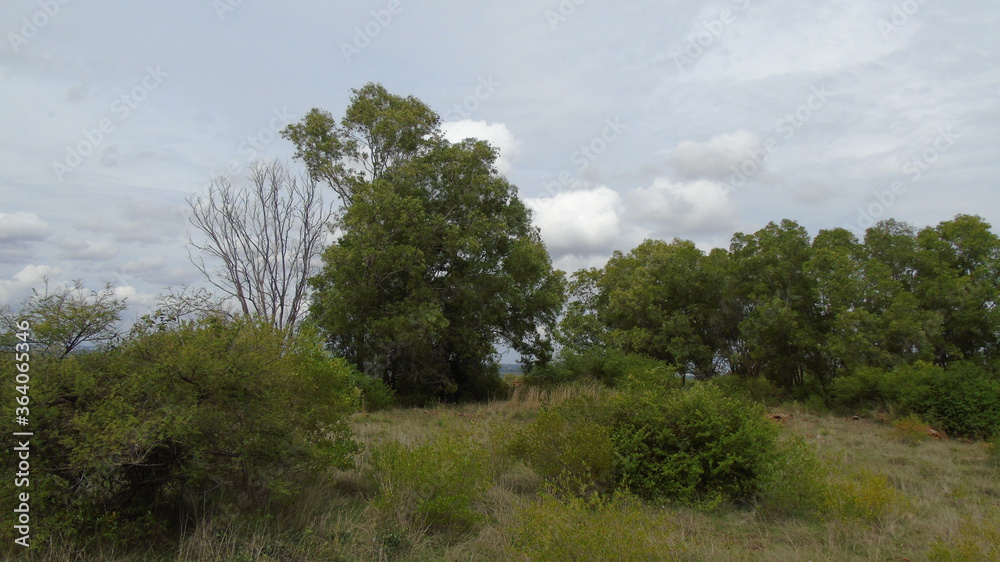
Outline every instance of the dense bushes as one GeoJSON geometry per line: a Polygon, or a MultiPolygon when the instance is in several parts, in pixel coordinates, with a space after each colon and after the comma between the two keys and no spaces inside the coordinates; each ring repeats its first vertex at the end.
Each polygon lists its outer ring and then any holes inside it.
{"type": "MultiPolygon", "coordinates": [[[[45,531],[71,539],[90,539],[102,532],[119,541],[146,536],[150,531],[207,513],[265,506],[268,498],[292,494],[303,478],[334,466],[348,466],[355,448],[345,416],[356,408],[359,393],[351,383],[347,363],[327,357],[318,340],[305,334],[289,343],[282,333],[262,324],[208,320],[167,330],[142,333],[116,349],[32,364],[33,429],[41,438],[33,441],[32,468],[33,507],[46,522],[45,531]]],[[[4,497],[13,492],[5,482],[4,497]]]]}
{"type": "Polygon", "coordinates": [[[986,439],[1000,430],[1000,379],[984,368],[969,362],[951,364],[947,369],[926,363],[902,366],[891,371],[869,368],[835,379],[831,387],[831,399],[835,406],[845,409],[893,407],[903,414],[912,413],[918,415],[938,429],[952,435],[986,439]]]}
{"type": "Polygon", "coordinates": [[[612,485],[650,500],[702,505],[720,502],[753,503],[767,493],[784,508],[815,501],[815,497],[799,498],[785,486],[809,460],[808,451],[779,442],[780,429],[764,415],[763,405],[726,394],[713,383],[694,383],[682,388],[673,378],[664,379],[651,374],[627,377],[619,391],[602,401],[569,400],[544,411],[516,437],[512,451],[548,481],[559,484],[556,489],[572,492],[610,489],[612,485]],[[787,482],[775,482],[775,475],[781,475],[787,482]]]}
{"type": "Polygon", "coordinates": [[[641,385],[619,396],[613,406],[613,436],[620,460],[620,482],[642,497],[693,503],[716,500],[749,501],[759,492],[766,478],[770,460],[776,453],[778,428],[764,417],[764,406],[727,396],[716,385],[697,384],[688,389],[680,391],[641,385]]]}

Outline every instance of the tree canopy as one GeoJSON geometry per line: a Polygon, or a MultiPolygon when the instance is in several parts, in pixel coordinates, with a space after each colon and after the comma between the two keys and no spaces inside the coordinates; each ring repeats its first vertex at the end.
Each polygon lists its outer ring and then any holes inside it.
{"type": "Polygon", "coordinates": [[[574,352],[606,346],[668,362],[704,378],[726,372],[745,377],[765,377],[785,388],[801,387],[810,379],[824,387],[837,376],[867,368],[890,369],[929,360],[942,367],[966,360],[993,368],[1000,342],[999,282],[1000,240],[981,217],[964,215],[920,230],[894,220],[883,221],[868,229],[862,241],[845,229],[822,230],[813,240],[801,226],[790,220],[770,224],[752,234],[736,233],[728,250],[715,250],[707,255],[688,241],[645,241],[627,254],[616,252],[604,268],[578,271],[571,286],[573,298],[560,325],[561,342],[574,352]]]}
{"type": "Polygon", "coordinates": [[[372,83],[354,92],[351,104],[339,126],[325,112],[314,110],[284,131],[314,175],[324,178],[341,196],[345,204],[333,227],[339,239],[324,251],[322,271],[310,281],[314,292],[310,315],[325,334],[332,351],[347,358],[363,372],[384,379],[404,400],[453,399],[483,399],[499,391],[497,345],[505,345],[520,353],[525,363],[545,362],[553,351],[548,337],[564,301],[563,273],[553,269],[548,254],[515,187],[496,171],[497,149],[475,138],[452,144],[442,138],[438,117],[419,100],[392,95],[372,83]]]}

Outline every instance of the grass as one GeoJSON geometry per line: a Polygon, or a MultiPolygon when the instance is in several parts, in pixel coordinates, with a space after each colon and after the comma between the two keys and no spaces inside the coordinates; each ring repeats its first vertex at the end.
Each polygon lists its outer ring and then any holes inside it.
{"type": "Polygon", "coordinates": [[[630,497],[557,498],[549,494],[539,475],[503,453],[512,433],[536,417],[540,407],[580,395],[594,396],[605,391],[595,386],[582,385],[545,391],[521,387],[508,402],[423,409],[401,409],[354,415],[352,425],[363,450],[356,469],[335,473],[331,483],[317,483],[291,504],[277,507],[269,516],[240,514],[201,521],[169,553],[92,553],[86,559],[57,548],[33,553],[33,560],[107,559],[112,560],[590,560],[961,560],[996,559],[1000,552],[1000,467],[993,460],[995,452],[987,443],[917,437],[925,429],[912,419],[898,423],[834,417],[791,404],[770,411],[788,436],[799,436],[818,456],[830,492],[817,516],[775,513],[766,509],[730,506],[702,509],[652,505],[630,497]],[[468,454],[486,458],[461,464],[452,457],[468,454]],[[457,519],[442,518],[439,509],[456,509],[457,519]],[[470,493],[453,487],[469,481],[470,493]]]}

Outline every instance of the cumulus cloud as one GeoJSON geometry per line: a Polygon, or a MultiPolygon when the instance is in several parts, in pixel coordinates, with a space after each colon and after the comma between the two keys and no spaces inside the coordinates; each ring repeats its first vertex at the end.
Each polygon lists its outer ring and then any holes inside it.
{"type": "Polygon", "coordinates": [[[61,270],[57,267],[42,265],[27,265],[10,279],[0,279],[0,305],[13,305],[30,296],[32,288],[41,288],[44,284],[43,278],[55,276],[59,274],[61,270]]]}
{"type": "Polygon", "coordinates": [[[705,180],[683,183],[675,183],[666,178],[657,178],[650,187],[633,189],[627,193],[624,199],[627,215],[630,220],[647,226],[652,232],[676,235],[711,232],[733,228],[737,219],[737,213],[726,188],[717,183],[705,180]]]}
{"type": "Polygon", "coordinates": [[[758,136],[745,130],[739,130],[732,133],[721,134],[713,137],[705,142],[686,140],[679,143],[669,156],[668,161],[681,177],[690,179],[707,178],[723,180],[728,178],[742,163],[763,152],[763,142],[758,136]]]}
{"type": "Polygon", "coordinates": [[[610,251],[618,247],[623,238],[624,232],[621,217],[623,209],[621,197],[617,192],[603,186],[593,189],[561,192],[553,197],[528,198],[524,201],[533,211],[534,224],[539,227],[543,239],[551,253],[586,255],[610,251]]]}
{"type": "Polygon", "coordinates": [[[118,254],[119,250],[117,246],[109,242],[98,242],[70,239],[62,241],[58,245],[63,251],[63,259],[79,260],[86,261],[108,261],[114,258],[118,254]]]}
{"type": "Polygon", "coordinates": [[[465,119],[460,121],[442,123],[442,129],[445,137],[448,141],[456,143],[468,138],[474,138],[486,141],[498,148],[500,154],[496,164],[498,171],[505,176],[509,176],[512,170],[512,163],[516,158],[519,151],[519,142],[504,123],[488,123],[484,121],[476,121],[465,119]]]}
{"type": "Polygon", "coordinates": [[[0,213],[0,240],[6,243],[44,240],[49,234],[51,229],[48,224],[33,213],[18,212],[16,213],[0,213]]]}

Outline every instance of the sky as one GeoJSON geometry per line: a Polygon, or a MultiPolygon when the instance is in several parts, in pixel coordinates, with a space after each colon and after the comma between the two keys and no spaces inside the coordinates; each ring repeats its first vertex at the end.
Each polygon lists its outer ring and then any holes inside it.
{"type": "Polygon", "coordinates": [[[615,249],[626,252],[648,238],[694,240],[700,248],[727,247],[734,232],[754,232],[773,220],[794,219],[814,235],[821,229],[844,227],[859,233],[879,220],[893,218],[924,228],[966,212],[1000,225],[1000,200],[995,183],[1000,171],[1000,3],[983,0],[837,0],[815,3],[784,0],[652,1],[548,0],[485,2],[382,0],[349,2],[234,0],[178,0],[167,2],[36,0],[0,4],[0,305],[16,306],[47,278],[53,285],[79,279],[95,290],[110,282],[136,315],[148,311],[167,288],[204,284],[188,255],[188,199],[204,192],[216,177],[241,184],[251,163],[265,159],[293,163],[293,146],[278,133],[316,107],[342,117],[353,89],[377,81],[394,94],[416,96],[441,115],[448,138],[482,137],[501,149],[497,169],[519,188],[556,266],[567,272],[603,265],[615,249]]]}

